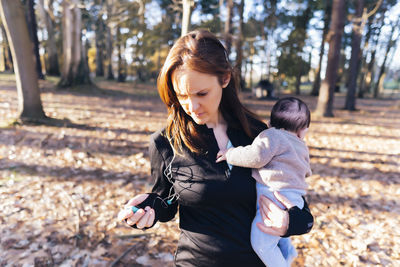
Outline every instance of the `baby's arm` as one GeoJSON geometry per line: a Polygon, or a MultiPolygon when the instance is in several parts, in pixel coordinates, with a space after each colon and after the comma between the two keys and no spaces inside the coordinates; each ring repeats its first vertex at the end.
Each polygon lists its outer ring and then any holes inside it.
{"type": "Polygon", "coordinates": [[[218,152],[217,157],[217,162],[225,160],[230,164],[237,166],[245,167],[250,168],[260,168],[266,165],[272,158],[275,154],[277,150],[277,142],[274,141],[271,145],[270,139],[271,137],[268,131],[263,131],[260,135],[256,137],[252,144],[247,146],[240,146],[235,148],[231,148],[227,150],[222,150],[218,152]]]}

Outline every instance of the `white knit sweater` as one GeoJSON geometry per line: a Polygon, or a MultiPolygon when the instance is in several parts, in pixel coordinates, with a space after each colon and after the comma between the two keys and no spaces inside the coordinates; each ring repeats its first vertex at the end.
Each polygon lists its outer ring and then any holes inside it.
{"type": "Polygon", "coordinates": [[[289,189],[294,189],[307,190],[307,184],[304,177],[311,176],[311,171],[309,161],[309,152],[305,142],[294,134],[285,130],[281,129],[270,128],[261,132],[255,139],[251,145],[245,146],[241,146],[228,150],[226,157],[228,163],[237,166],[252,168],[252,176],[260,183],[269,186],[272,190],[289,189]]]}

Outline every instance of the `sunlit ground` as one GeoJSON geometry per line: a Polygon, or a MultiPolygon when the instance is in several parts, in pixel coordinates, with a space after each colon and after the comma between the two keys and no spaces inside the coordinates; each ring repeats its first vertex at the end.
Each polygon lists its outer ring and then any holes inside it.
{"type": "MultiPolygon", "coordinates": [[[[98,86],[102,89],[97,93],[89,92],[83,93],[53,90],[54,80],[41,82],[43,104],[47,115],[59,119],[69,118],[70,123],[63,126],[6,126],[17,115],[17,98],[14,79],[10,76],[0,75],[0,204],[0,264],[10,266],[28,264],[110,266],[113,262],[117,265],[154,266],[172,266],[172,260],[179,232],[176,221],[158,225],[149,231],[133,230],[116,221],[116,215],[128,198],[150,189],[149,162],[147,148],[149,134],[162,127],[166,117],[165,108],[157,96],[154,86],[148,86],[99,81],[98,86]]],[[[310,151],[313,175],[307,179],[310,186],[308,200],[315,218],[315,226],[309,234],[292,238],[300,255],[292,266],[400,266],[400,231],[398,226],[400,210],[400,100],[357,100],[358,111],[352,112],[341,110],[344,104],[344,95],[338,94],[335,100],[335,118],[312,118],[311,128],[306,138],[310,151]]],[[[268,115],[274,101],[253,99],[247,93],[241,97],[248,106],[264,117],[268,115]]],[[[301,96],[313,110],[316,105],[316,97],[301,96]]]]}

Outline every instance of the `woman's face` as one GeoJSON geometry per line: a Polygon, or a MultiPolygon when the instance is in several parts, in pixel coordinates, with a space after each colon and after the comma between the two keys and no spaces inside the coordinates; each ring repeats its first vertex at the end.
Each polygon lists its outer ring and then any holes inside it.
{"type": "Polygon", "coordinates": [[[223,85],[219,84],[217,76],[203,73],[188,69],[177,69],[172,74],[172,83],[180,104],[186,113],[198,124],[207,124],[209,127],[214,126],[218,123],[219,113],[219,106],[221,101],[223,88],[229,84],[230,76],[225,80],[223,85]]]}

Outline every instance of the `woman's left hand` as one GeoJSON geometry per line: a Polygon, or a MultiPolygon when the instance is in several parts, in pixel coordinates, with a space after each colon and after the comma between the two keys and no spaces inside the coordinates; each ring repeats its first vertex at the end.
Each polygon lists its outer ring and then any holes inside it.
{"type": "Polygon", "coordinates": [[[217,154],[216,164],[217,163],[218,163],[222,161],[225,161],[226,159],[226,154],[228,150],[229,149],[221,149],[217,154]]]}
{"type": "Polygon", "coordinates": [[[259,202],[260,208],[260,212],[264,223],[257,223],[257,227],[263,232],[271,235],[278,236],[282,236],[286,234],[289,224],[289,215],[287,210],[294,206],[289,200],[278,192],[274,192],[276,199],[287,209],[282,209],[277,205],[270,199],[264,196],[261,196],[259,202]]]}

